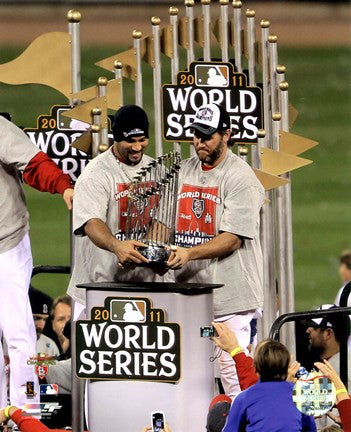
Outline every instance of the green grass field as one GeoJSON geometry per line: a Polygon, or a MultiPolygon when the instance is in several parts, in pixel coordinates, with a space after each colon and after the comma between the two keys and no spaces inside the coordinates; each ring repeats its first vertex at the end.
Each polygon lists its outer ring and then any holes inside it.
{"type": "MultiPolygon", "coordinates": [[[[350,51],[348,47],[322,48],[285,48],[279,47],[279,63],[286,65],[290,100],[300,114],[291,132],[319,141],[320,145],[302,155],[315,163],[292,173],[294,254],[296,310],[305,310],[326,302],[332,302],[340,284],[337,272],[339,254],[342,249],[351,247],[350,200],[351,132],[350,51]]],[[[60,197],[41,193],[25,187],[31,219],[31,237],[35,265],[68,265],[70,260],[69,216],[60,197]]],[[[12,86],[1,84],[1,111],[11,112],[14,123],[28,127],[33,127],[39,114],[49,113],[50,106],[66,102],[63,96],[53,90],[37,85],[12,86]]],[[[82,88],[94,85],[98,76],[106,74],[103,70],[94,66],[94,62],[117,52],[115,47],[90,47],[84,49],[82,55],[82,88]]],[[[54,296],[66,292],[67,276],[35,276],[33,284],[54,296]]],[[[21,52],[20,48],[0,47],[0,63],[11,60],[21,52]]],[[[145,91],[145,109],[151,113],[152,102],[151,84],[145,91]]],[[[132,84],[127,84],[125,94],[125,103],[132,103],[132,84]]],[[[151,69],[145,68],[145,81],[151,80],[151,69]]]]}

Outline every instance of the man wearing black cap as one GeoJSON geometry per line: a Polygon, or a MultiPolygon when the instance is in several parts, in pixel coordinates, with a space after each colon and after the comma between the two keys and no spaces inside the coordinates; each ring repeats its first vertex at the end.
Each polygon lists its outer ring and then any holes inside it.
{"type": "MultiPolygon", "coordinates": [[[[326,315],[319,318],[313,318],[312,320],[303,322],[307,327],[306,333],[307,331],[309,342],[309,349],[319,360],[323,361],[324,359],[328,360],[336,371],[340,373],[340,343],[346,343],[349,333],[349,329],[345,326],[345,321],[340,316],[332,315],[326,315]]],[[[316,421],[318,428],[333,424],[333,422],[325,415],[316,421]]],[[[351,357],[349,349],[348,351],[348,382],[343,384],[347,384],[349,392],[351,388],[351,357]]],[[[336,308],[335,304],[325,304],[318,307],[317,310],[327,310],[336,308]]],[[[347,321],[346,326],[348,325],[347,321]]]]}
{"type": "MultiPolygon", "coordinates": [[[[309,321],[305,321],[309,342],[309,350],[321,360],[327,359],[338,373],[340,369],[340,344],[345,343],[349,332],[347,328],[345,328],[345,321],[335,315],[326,315],[325,317],[315,318],[309,321]]],[[[324,304],[317,308],[317,310],[327,310],[336,308],[335,304],[324,304]]],[[[348,384],[350,390],[351,388],[351,362],[349,359],[348,364],[348,384]]]]}
{"type": "Polygon", "coordinates": [[[44,353],[51,356],[58,356],[60,353],[58,348],[56,344],[52,339],[47,336],[43,334],[44,327],[48,318],[52,303],[52,298],[34,287],[30,285],[29,292],[29,298],[31,306],[33,317],[37,338],[37,342],[36,347],[38,353],[44,353]]]}
{"type": "MultiPolygon", "coordinates": [[[[128,187],[138,170],[153,160],[145,154],[149,140],[149,124],[147,116],[143,109],[135,105],[129,105],[121,108],[115,114],[113,125],[114,144],[106,151],[91,161],[80,176],[75,186],[75,202],[73,212],[73,231],[76,236],[75,263],[68,290],[68,294],[78,303],[85,305],[85,293],[83,289],[76,288],[76,283],[98,282],[118,280],[147,281],[153,281],[158,277],[152,270],[145,268],[133,268],[137,264],[148,261],[136,249],[144,244],[134,240],[125,240],[128,199],[128,187]]],[[[75,318],[80,308],[75,306],[75,318]]]]}
{"type": "MultiPolygon", "coordinates": [[[[213,291],[215,320],[225,322],[237,335],[240,346],[246,348],[250,341],[250,322],[256,309],[261,308],[263,304],[262,273],[263,269],[262,256],[259,239],[259,213],[265,197],[263,187],[248,164],[234,154],[230,148],[231,127],[229,115],[223,107],[215,104],[208,104],[198,109],[193,122],[189,126],[194,134],[193,143],[197,155],[183,162],[180,172],[176,232],[176,241],[177,249],[172,252],[168,262],[169,266],[175,270],[176,282],[222,283],[224,287],[213,291]]],[[[233,398],[240,390],[236,377],[235,366],[230,355],[224,352],[220,356],[219,362],[221,377],[226,394],[233,398]]]]}

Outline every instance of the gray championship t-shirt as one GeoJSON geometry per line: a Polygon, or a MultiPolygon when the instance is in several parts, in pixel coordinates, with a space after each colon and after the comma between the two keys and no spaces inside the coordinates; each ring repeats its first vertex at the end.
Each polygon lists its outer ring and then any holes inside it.
{"type": "Polygon", "coordinates": [[[3,253],[15,247],[22,239],[29,229],[28,219],[29,217],[26,205],[24,193],[21,186],[21,174],[25,169],[30,160],[40,151],[21,130],[2,116],[0,116],[0,253],[3,253]]]}
{"type": "Polygon", "coordinates": [[[175,272],[175,282],[219,283],[225,286],[214,290],[214,315],[218,316],[247,311],[263,306],[263,259],[259,240],[260,210],[265,198],[264,190],[250,166],[228,149],[225,159],[217,166],[207,171],[203,170],[197,156],[185,160],[182,164],[180,172],[176,232],[176,244],[185,247],[197,246],[210,240],[221,232],[227,232],[235,234],[243,238],[242,247],[226,257],[218,259],[199,260],[191,261],[182,269],[175,272]]]}
{"type": "Polygon", "coordinates": [[[117,257],[112,253],[97,247],[84,233],[84,225],[91,219],[96,218],[102,220],[119,240],[124,240],[127,220],[128,192],[128,186],[139,169],[153,160],[145,154],[140,163],[133,166],[119,163],[116,159],[111,148],[98,156],[90,162],[78,179],[75,188],[73,211],[73,231],[76,236],[75,243],[75,253],[74,266],[67,293],[77,302],[85,304],[85,290],[76,287],[77,284],[98,282],[115,281],[151,282],[164,280],[149,268],[138,267],[134,270],[125,270],[118,267],[117,257]]]}

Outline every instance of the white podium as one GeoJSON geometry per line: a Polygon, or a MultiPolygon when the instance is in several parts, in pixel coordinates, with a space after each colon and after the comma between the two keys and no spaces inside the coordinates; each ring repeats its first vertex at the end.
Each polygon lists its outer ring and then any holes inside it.
{"type": "Polygon", "coordinates": [[[76,373],[81,378],[95,377],[88,381],[87,391],[89,432],[141,432],[144,427],[150,425],[150,412],[155,411],[162,411],[173,432],[204,432],[206,428],[206,420],[209,404],[214,395],[214,378],[213,363],[210,359],[214,354],[214,345],[210,340],[200,337],[200,327],[209,325],[213,317],[212,290],[222,286],[211,284],[144,283],[112,283],[83,284],[78,286],[86,289],[87,297],[87,314],[92,320],[77,322],[77,346],[76,373]]]}

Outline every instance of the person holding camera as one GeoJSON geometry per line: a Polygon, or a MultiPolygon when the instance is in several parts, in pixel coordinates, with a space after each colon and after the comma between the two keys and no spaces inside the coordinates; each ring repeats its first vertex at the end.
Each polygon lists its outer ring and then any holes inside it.
{"type": "MultiPolygon", "coordinates": [[[[253,360],[251,356],[245,354],[243,348],[239,345],[238,340],[234,332],[233,332],[227,327],[225,323],[221,323],[211,322],[217,333],[218,334],[210,339],[220,348],[227,352],[232,358],[235,364],[239,381],[240,389],[244,390],[257,383],[259,377],[255,370],[253,360]]],[[[296,381],[296,374],[301,365],[298,361],[292,361],[288,367],[287,381],[294,382],[296,381]]]]}
{"type": "Polygon", "coordinates": [[[294,404],[292,396],[293,387],[293,383],[287,381],[290,359],[290,355],[286,347],[279,342],[267,339],[260,342],[255,351],[253,364],[259,378],[258,382],[245,390],[238,395],[233,403],[229,412],[228,419],[222,432],[237,432],[245,430],[249,424],[252,431],[266,431],[315,432],[317,429],[313,417],[301,413],[294,404]]]}

